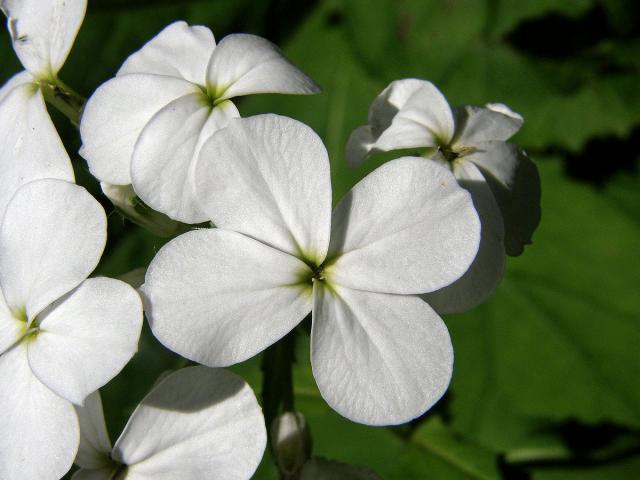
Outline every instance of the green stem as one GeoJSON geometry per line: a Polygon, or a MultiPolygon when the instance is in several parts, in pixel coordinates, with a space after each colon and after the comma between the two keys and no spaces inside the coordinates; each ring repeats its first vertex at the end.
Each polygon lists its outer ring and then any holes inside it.
{"type": "MultiPolygon", "coordinates": [[[[262,362],[263,381],[262,388],[263,409],[267,428],[270,434],[274,419],[282,412],[294,412],[294,400],[292,367],[295,360],[295,338],[296,330],[292,331],[264,352],[262,362]]],[[[271,438],[268,439],[272,449],[271,438]]]]}
{"type": "Polygon", "coordinates": [[[79,127],[80,121],[81,113],[85,103],[86,99],[77,93],[72,89],[61,81],[56,79],[56,82],[40,81],[39,84],[46,102],[52,105],[69,119],[74,126],[79,127]]]}

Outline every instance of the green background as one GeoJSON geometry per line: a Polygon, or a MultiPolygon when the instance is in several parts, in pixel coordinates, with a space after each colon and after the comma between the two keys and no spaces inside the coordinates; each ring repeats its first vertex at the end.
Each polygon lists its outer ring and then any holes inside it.
{"type": "MultiPolygon", "coordinates": [[[[375,157],[358,170],[347,168],[343,150],[350,131],[366,122],[369,103],[393,79],[416,77],[434,81],[453,105],[503,102],[525,117],[524,127],[513,140],[528,150],[540,170],[542,181],[542,222],[522,257],[509,259],[507,275],[496,293],[486,304],[469,313],[445,318],[455,347],[455,369],[451,388],[437,407],[410,425],[390,428],[372,428],[353,424],[331,411],[321,399],[310,372],[307,336],[299,335],[295,378],[297,407],[306,414],[314,437],[314,454],[371,468],[384,479],[640,479],[640,255],[639,250],[640,200],[638,164],[640,141],[640,3],[633,0],[396,0],[258,1],[236,0],[169,1],[155,0],[89,0],[88,14],[60,78],[86,97],[114,74],[124,59],[170,22],[180,19],[210,27],[218,39],[231,32],[249,32],[268,37],[323,88],[323,94],[313,97],[265,95],[239,99],[236,103],[242,115],[271,112],[292,116],[312,126],[324,140],[331,158],[335,201],[357,181],[389,157],[375,157]]],[[[124,372],[102,390],[111,437],[116,439],[128,416],[161,372],[186,363],[160,346],[145,327],[138,354],[124,372]]],[[[109,242],[97,274],[116,276],[146,265],[164,242],[112,213],[109,217],[109,242]]],[[[74,162],[78,181],[99,197],[99,189],[78,154],[79,134],[64,118],[51,112],[74,162]]],[[[21,70],[6,34],[0,40],[0,81],[21,70]]],[[[259,357],[235,368],[260,392],[259,357]]],[[[277,478],[267,453],[255,479],[277,478]]],[[[112,209],[104,197],[100,198],[109,213],[112,209]]]]}

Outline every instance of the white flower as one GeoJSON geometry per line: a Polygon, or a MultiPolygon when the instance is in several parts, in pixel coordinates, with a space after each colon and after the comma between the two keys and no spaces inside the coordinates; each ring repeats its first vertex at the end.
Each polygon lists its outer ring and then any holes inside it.
{"type": "Polygon", "coordinates": [[[46,179],[28,183],[17,191],[7,206],[0,232],[0,413],[0,479],[34,479],[61,478],[70,467],[78,447],[78,422],[72,403],[81,404],[87,395],[106,383],[120,371],[136,351],[142,320],[141,302],[137,292],[123,282],[106,278],[85,279],[98,262],[106,241],[106,217],[100,204],[82,188],[62,180],[46,179]]]}
{"type": "Polygon", "coordinates": [[[488,104],[486,108],[467,106],[453,111],[440,91],[431,82],[415,79],[393,81],[374,101],[369,112],[369,124],[358,128],[352,133],[347,146],[347,159],[352,166],[357,166],[371,153],[413,148],[426,148],[425,156],[451,169],[460,185],[470,192],[482,223],[482,238],[477,258],[467,273],[453,285],[425,297],[440,313],[462,312],[476,306],[484,301],[497,287],[503,275],[506,255],[520,255],[525,244],[531,243],[531,237],[540,220],[540,185],[537,169],[522,150],[506,141],[518,131],[523,122],[522,117],[502,104],[488,104]]]}
{"type": "Polygon", "coordinates": [[[6,189],[0,190],[0,219],[8,201],[19,186],[36,179],[51,178],[73,181],[74,175],[69,158],[47,112],[43,96],[43,89],[56,88],[58,73],[70,50],[85,13],[86,0],[0,0],[0,8],[8,16],[8,28],[11,35],[13,47],[26,70],[13,76],[0,90],[0,169],[6,189]]]}
{"type": "Polygon", "coordinates": [[[71,477],[75,480],[145,479],[162,480],[199,480],[203,479],[248,480],[259,465],[266,446],[266,432],[262,412],[250,387],[239,377],[223,370],[197,366],[182,369],[172,373],[157,383],[135,410],[113,448],[106,429],[99,392],[90,395],[82,408],[78,408],[81,430],[81,440],[76,463],[82,468],[71,477]]]}
{"type": "Polygon", "coordinates": [[[216,130],[225,126],[229,119],[240,115],[230,99],[238,96],[260,93],[312,94],[319,91],[316,85],[285,58],[275,45],[262,38],[245,34],[228,35],[216,46],[213,35],[207,27],[189,26],[184,22],[177,22],[168,26],[125,62],[115,77],[101,86],[88,101],[81,122],[82,149],[80,153],[87,160],[92,174],[103,182],[119,185],[132,184],[137,194],[146,204],[176,220],[187,223],[199,223],[208,219],[197,206],[189,181],[192,161],[203,142],[216,130]]]}
{"type": "Polygon", "coordinates": [[[149,266],[143,290],[152,331],[163,344],[181,355],[210,366],[225,366],[245,360],[282,338],[312,310],[311,357],[314,377],[325,400],[342,415],[358,422],[377,425],[405,422],[423,413],[439,399],[449,383],[453,356],[448,330],[437,314],[418,297],[407,295],[433,291],[453,282],[464,273],[478,251],[479,221],[467,192],[460,188],[451,173],[433,164],[414,158],[403,158],[384,165],[356,185],[331,214],[331,185],[327,152],[317,135],[302,123],[275,114],[233,120],[204,145],[194,169],[195,188],[201,208],[219,229],[194,230],[178,237],[161,249],[149,266]]]}

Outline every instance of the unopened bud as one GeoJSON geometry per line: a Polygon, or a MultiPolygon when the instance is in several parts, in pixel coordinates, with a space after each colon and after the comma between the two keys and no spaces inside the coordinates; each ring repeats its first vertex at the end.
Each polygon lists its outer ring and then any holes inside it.
{"type": "Polygon", "coordinates": [[[307,460],[310,458],[312,449],[312,438],[305,418],[303,414],[299,412],[285,412],[273,421],[271,435],[271,441],[280,471],[285,478],[295,478],[307,460]]]}
{"type": "Polygon", "coordinates": [[[132,185],[115,185],[104,182],[100,183],[103,192],[109,199],[119,212],[126,218],[140,226],[159,236],[166,237],[173,237],[190,230],[191,226],[174,220],[163,214],[154,210],[142,202],[137,196],[132,185]]]}

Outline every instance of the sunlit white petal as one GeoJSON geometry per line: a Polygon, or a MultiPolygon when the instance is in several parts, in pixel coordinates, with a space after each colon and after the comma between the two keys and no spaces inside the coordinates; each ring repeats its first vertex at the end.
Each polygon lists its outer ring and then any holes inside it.
{"type": "Polygon", "coordinates": [[[327,152],[319,137],[307,126],[290,118],[273,115],[262,115],[243,119],[232,120],[227,128],[216,133],[203,146],[194,171],[197,198],[203,211],[218,227],[243,233],[285,252],[302,257],[318,264],[324,260],[329,240],[331,205],[331,185],[327,152]]]}
{"type": "Polygon", "coordinates": [[[318,93],[319,89],[312,80],[303,73],[284,56],[279,48],[264,38],[248,34],[232,34],[223,38],[213,52],[208,68],[207,81],[208,88],[219,99],[228,99],[242,95],[262,93],[313,94],[318,93]]]}
{"type": "Polygon", "coordinates": [[[16,74],[11,77],[4,83],[0,89],[0,102],[16,87],[22,85],[31,83],[32,84],[36,82],[34,78],[29,72],[25,70],[16,74]]]}
{"type": "Polygon", "coordinates": [[[157,75],[131,74],[114,78],[100,86],[88,100],[81,119],[80,130],[83,144],[80,153],[87,161],[92,174],[102,181],[120,185],[130,184],[131,157],[139,134],[153,115],[172,101],[182,96],[200,91],[195,85],[187,81],[171,77],[157,75]]]}
{"type": "Polygon", "coordinates": [[[61,478],[70,468],[78,448],[79,432],[77,416],[71,404],[53,393],[32,374],[28,364],[26,343],[23,342],[0,356],[0,433],[0,478],[5,479],[36,480],[61,478]]]}
{"type": "Polygon", "coordinates": [[[168,348],[188,358],[210,366],[225,366],[243,361],[261,351],[281,338],[299,323],[311,309],[311,296],[301,283],[301,279],[310,273],[309,267],[297,259],[238,233],[217,229],[191,231],[176,238],[161,249],[148,267],[143,293],[146,298],[146,310],[154,335],[168,348]]]}
{"type": "Polygon", "coordinates": [[[250,387],[239,377],[229,372],[197,366],[178,370],[161,381],[143,400],[134,412],[113,450],[113,459],[128,465],[127,478],[155,480],[183,479],[190,480],[210,478],[230,480],[245,480],[251,477],[259,464],[266,446],[266,432],[262,412],[250,387]]]}
{"type": "Polygon", "coordinates": [[[404,157],[385,164],[363,179],[342,200],[334,210],[329,258],[338,258],[326,268],[327,277],[340,285],[363,290],[405,294],[430,292],[448,285],[459,278],[468,268],[477,253],[480,236],[480,224],[469,194],[460,187],[452,174],[445,168],[420,158],[404,157]]]}
{"type": "Polygon", "coordinates": [[[12,346],[21,339],[26,330],[26,321],[17,318],[10,310],[5,301],[1,289],[0,291],[0,355],[5,352],[8,348],[12,346]]]}
{"type": "Polygon", "coordinates": [[[53,79],[65,62],[85,14],[87,0],[50,0],[46,1],[36,0],[1,0],[0,7],[8,18],[8,26],[14,49],[23,65],[31,74],[40,79],[53,79]]]}
{"type": "Polygon", "coordinates": [[[456,127],[460,133],[454,143],[454,149],[456,145],[464,147],[472,146],[482,142],[491,140],[496,141],[506,141],[516,133],[521,127],[523,123],[522,117],[518,117],[507,115],[491,109],[471,106],[465,106],[461,111],[459,118],[460,124],[456,127]]]}
{"type": "Polygon", "coordinates": [[[339,287],[332,289],[314,286],[314,299],[311,358],[313,374],[323,397],[332,408],[342,415],[356,422],[372,425],[384,425],[404,423],[422,414],[440,398],[448,386],[452,373],[453,353],[448,331],[439,316],[424,302],[416,297],[374,293],[339,287]]]}
{"type": "Polygon", "coordinates": [[[27,317],[31,320],[45,307],[78,285],[96,266],[104,248],[106,237],[106,218],[103,208],[84,188],[61,180],[45,179],[35,181],[21,187],[8,204],[0,231],[0,283],[7,303],[12,311],[26,311],[27,317]]]}
{"type": "Polygon", "coordinates": [[[77,288],[45,310],[39,323],[40,330],[35,338],[29,345],[29,362],[36,376],[55,393],[76,404],[81,404],[87,395],[101,387],[119,373],[136,351],[142,323],[142,308],[139,296],[133,288],[123,282],[107,278],[93,278],[85,281],[77,288]]]}
{"type": "Polygon", "coordinates": [[[131,169],[132,181],[135,191],[145,203],[154,209],[167,215],[173,219],[186,223],[200,223],[209,219],[200,209],[196,201],[190,175],[192,159],[198,150],[198,146],[216,130],[225,126],[230,118],[240,116],[231,101],[212,109],[204,100],[201,92],[180,97],[167,105],[153,116],[142,131],[134,149],[131,169]]]}
{"type": "Polygon", "coordinates": [[[134,73],[147,73],[177,77],[201,85],[205,85],[207,64],[215,47],[215,42],[212,32],[205,26],[189,26],[185,21],[178,21],[169,25],[148,42],[138,51],[129,56],[119,70],[117,75],[122,75],[134,73]]]}
{"type": "Polygon", "coordinates": [[[0,223],[8,202],[19,187],[33,180],[44,178],[56,178],[70,181],[74,181],[74,174],[68,155],[48,114],[41,92],[34,83],[16,82],[17,84],[0,103],[0,172],[0,223]]]}
{"type": "Polygon", "coordinates": [[[431,82],[414,80],[410,80],[409,88],[403,81],[394,82],[380,95],[370,111],[370,124],[376,138],[375,149],[385,151],[404,148],[425,147],[432,147],[442,144],[447,144],[454,136],[454,123],[453,114],[444,96],[431,82]],[[396,113],[392,116],[396,101],[400,105],[396,113]],[[386,95],[392,100],[388,104],[382,102],[386,95]],[[388,123],[390,116],[393,120],[386,128],[382,129],[388,123]],[[400,102],[411,92],[404,104],[400,102]],[[395,96],[395,90],[401,90],[395,96]],[[420,82],[419,87],[415,82],[420,82]]]}

